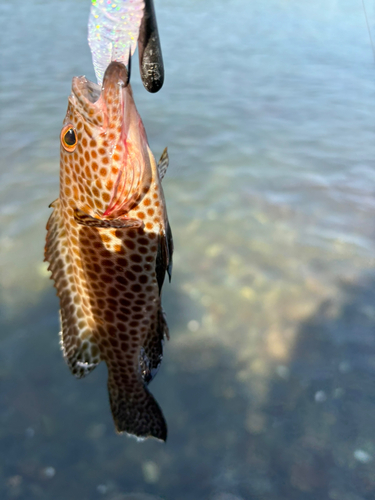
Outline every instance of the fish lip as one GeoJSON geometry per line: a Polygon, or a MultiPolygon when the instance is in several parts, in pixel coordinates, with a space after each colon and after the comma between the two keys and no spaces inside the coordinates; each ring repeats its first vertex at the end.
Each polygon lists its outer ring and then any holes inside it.
{"type": "Polygon", "coordinates": [[[74,101],[78,100],[84,108],[89,108],[99,106],[101,100],[107,101],[105,100],[106,89],[118,84],[124,87],[127,87],[129,83],[128,76],[128,71],[124,64],[119,62],[113,61],[108,66],[104,75],[102,87],[99,85],[89,80],[83,75],[78,77],[74,77],[72,81],[72,96],[74,101]]]}
{"type": "Polygon", "coordinates": [[[105,109],[102,103],[101,91],[101,87],[97,84],[88,80],[84,75],[79,77],[74,77],[72,81],[72,91],[69,97],[69,101],[77,113],[86,121],[93,126],[105,129],[107,124],[105,109]]]}
{"type": "Polygon", "coordinates": [[[72,87],[72,93],[78,100],[82,101],[87,104],[96,104],[101,96],[101,87],[97,84],[89,80],[84,76],[75,77],[73,78],[72,87]]]}
{"type": "Polygon", "coordinates": [[[116,61],[112,61],[108,66],[106,70],[103,78],[102,89],[105,92],[107,86],[112,86],[116,84],[119,84],[126,88],[129,84],[129,78],[128,71],[124,64],[120,62],[116,61]]]}

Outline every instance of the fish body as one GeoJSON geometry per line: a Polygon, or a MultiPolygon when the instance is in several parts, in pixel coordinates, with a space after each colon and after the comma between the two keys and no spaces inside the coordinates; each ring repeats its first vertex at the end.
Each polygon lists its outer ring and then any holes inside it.
{"type": "Polygon", "coordinates": [[[168,156],[165,149],[158,167],[149,148],[142,121],[136,109],[125,66],[121,63],[112,62],[105,73],[102,88],[83,77],[74,78],[67,111],[61,134],[60,197],[52,203],[53,211],[48,222],[45,255],[60,299],[61,341],[64,356],[71,371],[78,378],[85,376],[102,360],[107,364],[109,398],[116,429],[143,438],[150,436],[166,440],[167,428],[161,409],[146,387],[157,371],[162,358],[164,338],[169,335],[161,304],[161,290],[166,272],[171,275],[173,244],[161,182],[168,163],[168,156]]]}

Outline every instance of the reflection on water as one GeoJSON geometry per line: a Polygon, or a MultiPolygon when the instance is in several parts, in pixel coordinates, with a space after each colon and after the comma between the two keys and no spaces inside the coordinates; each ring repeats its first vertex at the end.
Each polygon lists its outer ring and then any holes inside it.
{"type": "Polygon", "coordinates": [[[7,499],[64,499],[153,500],[160,499],[261,500],[369,500],[375,497],[375,442],[374,438],[375,384],[374,158],[375,72],[361,5],[350,1],[285,2],[281,0],[156,2],[166,65],[166,84],[158,95],[148,95],[134,70],[134,94],[156,158],[168,144],[171,162],[164,185],[176,247],[173,285],[165,287],[164,300],[171,332],[163,365],[151,388],[170,425],[167,445],[152,441],[141,444],[114,433],[106,392],[106,370],[103,364],[84,380],[76,381],[65,366],[58,346],[58,303],[42,261],[48,206],[58,194],[58,138],[73,75],[94,76],[85,37],[89,1],[31,0],[15,11],[12,1],[6,0],[0,4],[0,27],[7,43],[1,72],[0,291],[0,497],[7,499]]]}

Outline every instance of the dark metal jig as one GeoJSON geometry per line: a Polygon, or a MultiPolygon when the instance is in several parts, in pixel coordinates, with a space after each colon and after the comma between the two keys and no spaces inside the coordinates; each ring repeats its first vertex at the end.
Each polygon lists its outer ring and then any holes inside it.
{"type": "Polygon", "coordinates": [[[154,93],[158,92],[162,87],[164,80],[164,68],[160,42],[153,0],[145,0],[145,12],[140,27],[138,44],[140,71],[142,81],[144,86],[149,92],[154,93]]]}

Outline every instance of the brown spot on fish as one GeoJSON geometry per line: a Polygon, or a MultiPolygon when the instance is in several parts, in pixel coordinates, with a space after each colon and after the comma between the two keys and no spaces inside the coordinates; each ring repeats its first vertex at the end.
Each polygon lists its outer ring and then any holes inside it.
{"type": "Polygon", "coordinates": [[[135,249],[135,245],[134,241],[133,241],[129,239],[128,239],[124,241],[124,242],[125,245],[128,249],[133,250],[135,249]]]}
{"type": "Polygon", "coordinates": [[[141,260],[143,260],[141,255],[136,254],[132,254],[131,256],[130,254],[130,260],[132,260],[133,262],[137,262],[139,263],[143,261],[141,260]]]}

